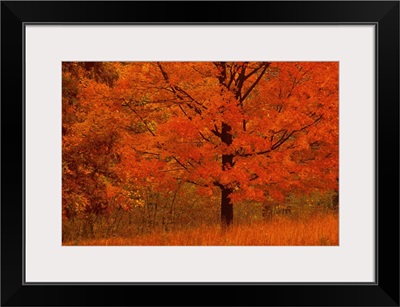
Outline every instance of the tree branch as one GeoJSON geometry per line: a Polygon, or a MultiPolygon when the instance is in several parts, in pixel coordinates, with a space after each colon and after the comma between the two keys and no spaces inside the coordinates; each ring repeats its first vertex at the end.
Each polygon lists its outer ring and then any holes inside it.
{"type": "Polygon", "coordinates": [[[268,62],[264,64],[264,67],[260,74],[256,80],[250,87],[242,97],[240,100],[240,102],[243,102],[251,92],[261,79],[262,77],[265,73],[270,64],[268,62]]]}
{"type": "Polygon", "coordinates": [[[206,141],[209,142],[211,142],[211,140],[205,137],[203,133],[199,131],[200,136],[206,141]]]}
{"type": "MultiPolygon", "coordinates": [[[[203,109],[207,109],[202,104],[198,102],[185,91],[178,86],[174,86],[170,84],[169,83],[169,77],[167,73],[163,68],[160,62],[157,62],[157,64],[164,78],[164,79],[169,85],[172,91],[175,95],[178,100],[184,101],[183,97],[178,94],[178,92],[182,93],[183,94],[193,102],[200,105],[203,109]]],[[[186,104],[190,109],[194,109],[195,112],[200,115],[202,114],[201,110],[197,107],[190,104],[186,102],[186,104]]]]}
{"type": "Polygon", "coordinates": [[[187,171],[189,171],[186,166],[179,161],[175,156],[172,156],[173,159],[181,166],[187,171]]]}
{"type": "Polygon", "coordinates": [[[218,126],[217,128],[216,124],[214,124],[214,129],[211,130],[211,132],[215,135],[220,138],[222,137],[222,135],[218,130],[218,126]]]}
{"type": "Polygon", "coordinates": [[[132,108],[130,104],[132,102],[126,102],[123,98],[124,104],[123,106],[127,106],[135,115],[139,117],[139,118],[145,126],[148,131],[154,136],[155,136],[155,133],[151,130],[146,121],[134,108],[132,108]]]}

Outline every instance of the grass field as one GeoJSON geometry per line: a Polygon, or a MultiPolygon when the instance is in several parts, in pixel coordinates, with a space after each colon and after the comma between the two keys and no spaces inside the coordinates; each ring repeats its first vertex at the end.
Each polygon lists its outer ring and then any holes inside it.
{"type": "Polygon", "coordinates": [[[339,244],[339,222],[337,213],[327,213],[323,214],[319,214],[306,218],[296,219],[284,216],[279,216],[268,222],[258,222],[246,225],[231,226],[229,230],[222,230],[220,226],[208,226],[193,228],[185,230],[165,231],[154,232],[149,234],[121,237],[114,236],[107,238],[102,238],[86,239],[63,242],[64,246],[78,245],[79,246],[119,246],[123,245],[130,246],[325,246],[329,245],[334,246],[339,244]]]}

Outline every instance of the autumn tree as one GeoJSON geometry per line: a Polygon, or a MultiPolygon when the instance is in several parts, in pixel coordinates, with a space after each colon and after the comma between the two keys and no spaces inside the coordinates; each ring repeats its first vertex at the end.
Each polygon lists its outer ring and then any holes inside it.
{"type": "Polygon", "coordinates": [[[116,167],[119,176],[137,186],[151,185],[162,190],[172,189],[177,183],[186,182],[196,185],[199,193],[209,195],[219,188],[221,197],[221,223],[228,227],[233,221],[233,203],[242,200],[264,201],[268,198],[277,201],[282,200],[287,193],[307,193],[317,189],[324,191],[337,189],[338,171],[338,62],[196,62],[142,62],[120,65],[119,78],[111,92],[102,95],[103,104],[110,104],[109,110],[115,117],[120,140],[118,150],[121,161],[116,167]]]}
{"type": "Polygon", "coordinates": [[[119,139],[118,130],[115,125],[115,118],[101,99],[101,95],[106,94],[118,78],[117,70],[110,63],[84,62],[64,62],[62,66],[62,165],[62,194],[63,218],[71,218],[92,213],[98,214],[110,209],[110,196],[113,190],[118,189],[115,185],[119,180],[117,175],[112,168],[119,160],[119,156],[115,149],[115,145],[119,139]]]}

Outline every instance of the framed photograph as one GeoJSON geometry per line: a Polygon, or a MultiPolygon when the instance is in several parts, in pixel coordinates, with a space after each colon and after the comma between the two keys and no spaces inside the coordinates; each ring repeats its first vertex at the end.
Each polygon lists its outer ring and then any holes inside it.
{"type": "Polygon", "coordinates": [[[32,2],[5,1],[1,2],[1,112],[2,116],[1,257],[1,305],[6,306],[180,306],[399,306],[399,1],[259,1],[255,2],[229,1],[144,1],[32,2]]]}

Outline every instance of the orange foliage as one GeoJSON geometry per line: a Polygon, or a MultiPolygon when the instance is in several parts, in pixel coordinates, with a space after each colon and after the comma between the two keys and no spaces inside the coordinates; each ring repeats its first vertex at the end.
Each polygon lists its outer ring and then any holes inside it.
{"type": "MultiPolygon", "coordinates": [[[[338,189],[338,62],[162,62],[134,62],[130,63],[98,63],[90,66],[86,63],[63,63],[63,217],[69,217],[84,212],[105,212],[117,207],[128,208],[138,200],[129,196],[132,191],[151,185],[154,190],[167,191],[180,182],[189,182],[198,186],[200,191],[210,194],[213,189],[220,189],[227,199],[222,201],[222,207],[243,200],[264,201],[268,196],[280,201],[288,192],[307,193],[316,189],[324,191],[338,189]]],[[[228,222],[234,217],[225,216],[228,222]]]]}

